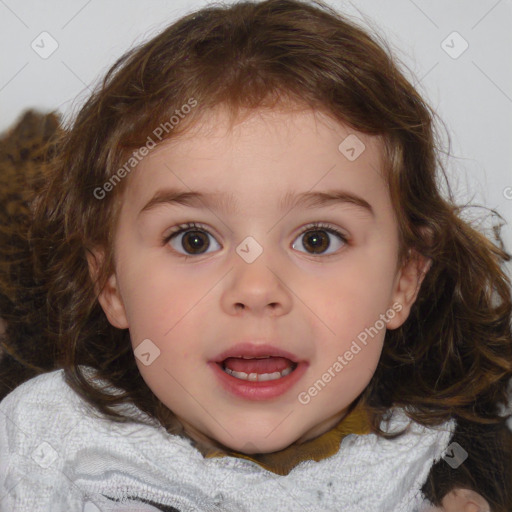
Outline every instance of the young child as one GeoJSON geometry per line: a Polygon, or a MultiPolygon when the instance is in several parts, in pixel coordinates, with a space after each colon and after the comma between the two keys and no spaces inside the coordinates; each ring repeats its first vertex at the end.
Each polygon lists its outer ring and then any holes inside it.
{"type": "Polygon", "coordinates": [[[507,427],[512,358],[510,281],[501,266],[511,257],[460,217],[458,207],[440,194],[440,172],[432,112],[383,49],[371,36],[319,1],[269,0],[206,7],[177,21],[159,35],[119,59],[71,124],[51,140],[51,157],[41,169],[46,181],[29,207],[33,214],[24,255],[6,266],[10,283],[25,261],[33,262],[33,278],[14,283],[39,315],[24,341],[15,332],[26,319],[7,315],[2,378],[6,395],[0,405],[0,511],[21,511],[391,511],[396,512],[512,510],[512,436],[507,427]]]}

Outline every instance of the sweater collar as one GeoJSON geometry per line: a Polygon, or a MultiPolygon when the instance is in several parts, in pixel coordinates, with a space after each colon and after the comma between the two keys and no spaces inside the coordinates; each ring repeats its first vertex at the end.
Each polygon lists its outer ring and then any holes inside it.
{"type": "Polygon", "coordinates": [[[363,435],[371,432],[368,416],[364,406],[359,402],[336,425],[326,432],[315,438],[302,443],[295,442],[286,448],[277,452],[265,453],[246,454],[224,448],[207,446],[193,441],[195,446],[205,458],[224,457],[228,456],[241,458],[255,462],[265,469],[279,475],[287,475],[296,465],[305,460],[313,460],[318,461],[331,456],[338,452],[342,439],[350,434],[358,434],[363,435]]]}

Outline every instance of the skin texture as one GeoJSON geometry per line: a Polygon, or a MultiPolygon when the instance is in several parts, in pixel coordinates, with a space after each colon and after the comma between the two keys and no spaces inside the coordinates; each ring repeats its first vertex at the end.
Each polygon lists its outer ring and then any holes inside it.
{"type": "Polygon", "coordinates": [[[464,489],[456,489],[447,494],[442,501],[442,507],[431,508],[428,512],[489,512],[490,508],[488,502],[480,495],[472,490],[464,489]]]}
{"type": "Polygon", "coordinates": [[[201,124],[152,150],[129,176],[115,236],[115,271],[98,298],[112,325],[129,329],[134,349],[146,338],[159,348],[160,354],[148,367],[136,359],[143,378],[158,398],[180,418],[190,436],[204,442],[215,440],[233,449],[247,453],[276,451],[318,436],[334,426],[368,384],[379,361],[386,328],[381,328],[355,356],[306,405],[298,401],[298,394],[309,389],[349,348],[360,333],[371,326],[395,304],[401,310],[387,316],[387,329],[396,329],[406,320],[429,262],[418,256],[397,272],[398,230],[386,184],[380,174],[382,149],[380,139],[360,134],[313,110],[279,110],[254,112],[229,129],[223,110],[210,111],[201,124]],[[256,401],[234,396],[221,387],[207,362],[242,339],[272,344],[290,352],[307,362],[307,371],[293,387],[278,398],[256,401]],[[184,191],[231,193],[237,204],[230,210],[203,204],[194,207],[164,203],[138,214],[158,190],[175,186],[184,191]],[[373,208],[375,216],[354,205],[337,203],[319,208],[278,208],[284,194],[343,189],[363,197],[373,208]],[[184,258],[186,253],[181,234],[166,244],[161,240],[178,225],[194,221],[210,232],[199,239],[209,246],[205,253],[184,258]],[[325,222],[349,238],[348,244],[323,231],[331,244],[320,244],[323,254],[312,253],[307,225],[313,222],[325,222]],[[337,147],[352,132],[367,146],[357,159],[351,162],[337,147]],[[253,263],[247,263],[235,250],[247,236],[253,237],[264,251],[253,263]]]}

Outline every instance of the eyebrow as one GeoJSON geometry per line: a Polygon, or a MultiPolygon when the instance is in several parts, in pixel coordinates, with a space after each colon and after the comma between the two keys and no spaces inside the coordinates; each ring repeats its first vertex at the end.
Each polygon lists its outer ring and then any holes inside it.
{"type": "MultiPolygon", "coordinates": [[[[198,208],[216,208],[226,212],[235,211],[239,203],[234,194],[216,193],[203,193],[196,191],[187,191],[171,188],[166,188],[156,192],[140,211],[139,215],[161,205],[180,205],[198,208]]],[[[287,192],[279,203],[280,210],[290,210],[297,207],[308,208],[318,208],[338,204],[345,204],[354,206],[375,218],[375,213],[371,205],[363,198],[350,192],[341,190],[329,190],[318,192],[306,192],[298,194],[287,192]]]]}

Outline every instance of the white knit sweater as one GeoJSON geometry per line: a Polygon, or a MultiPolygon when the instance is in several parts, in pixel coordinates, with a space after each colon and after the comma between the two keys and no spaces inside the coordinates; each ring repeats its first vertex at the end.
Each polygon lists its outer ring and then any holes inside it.
{"type": "MultiPolygon", "coordinates": [[[[188,439],[169,434],[163,427],[132,423],[118,424],[104,419],[85,404],[63,380],[63,371],[59,370],[33,378],[10,393],[0,404],[0,512],[140,512],[159,511],[202,512],[288,511],[325,512],[424,512],[430,508],[420,491],[434,462],[440,459],[449,443],[456,424],[451,421],[437,428],[428,428],[412,423],[410,432],[394,440],[386,440],[373,434],[361,435],[351,434],[344,438],[337,454],[317,462],[310,460],[300,462],[288,475],[280,476],[266,470],[253,461],[234,457],[204,458],[188,439]]],[[[383,426],[389,431],[403,427],[408,421],[403,411],[396,409],[390,422],[383,426]]],[[[127,410],[149,421],[149,417],[131,405],[127,410]]]]}

